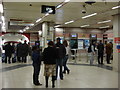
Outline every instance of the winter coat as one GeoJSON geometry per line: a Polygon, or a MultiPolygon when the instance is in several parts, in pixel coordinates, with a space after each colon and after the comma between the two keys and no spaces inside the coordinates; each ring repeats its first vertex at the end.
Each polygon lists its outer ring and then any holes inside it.
{"type": "Polygon", "coordinates": [[[43,58],[42,58],[44,62],[44,64],[56,64],[56,49],[53,47],[48,47],[44,49],[43,54],[42,53],[43,58]]]}

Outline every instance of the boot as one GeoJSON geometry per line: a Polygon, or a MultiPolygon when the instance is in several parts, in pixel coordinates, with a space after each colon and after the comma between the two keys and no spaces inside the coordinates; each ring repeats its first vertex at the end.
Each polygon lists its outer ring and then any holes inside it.
{"type": "Polygon", "coordinates": [[[52,76],[52,88],[56,87],[55,86],[55,76],[52,76]]]}

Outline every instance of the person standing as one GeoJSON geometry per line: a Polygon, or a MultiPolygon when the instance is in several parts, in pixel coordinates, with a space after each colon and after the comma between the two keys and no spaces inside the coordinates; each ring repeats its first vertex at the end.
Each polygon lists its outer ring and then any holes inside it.
{"type": "Polygon", "coordinates": [[[110,63],[110,59],[112,52],[112,44],[111,43],[107,43],[106,46],[106,58],[107,64],[112,64],[110,63]]]}
{"type": "Polygon", "coordinates": [[[13,50],[12,46],[11,46],[9,42],[8,44],[4,46],[5,54],[5,63],[7,63],[7,57],[8,59],[8,63],[10,64],[11,63],[10,59],[11,61],[11,58],[13,50]]]}
{"type": "Polygon", "coordinates": [[[41,64],[40,52],[39,48],[37,46],[33,46],[32,50],[32,54],[33,66],[34,70],[33,77],[33,84],[36,85],[42,85],[39,81],[40,66],[41,64]]]}
{"type": "Polygon", "coordinates": [[[44,62],[45,65],[44,70],[44,74],[46,82],[46,89],[48,86],[48,80],[51,75],[52,77],[52,88],[56,87],[55,86],[56,70],[56,51],[54,46],[54,42],[52,41],[51,40],[48,44],[48,47],[44,49],[43,54],[43,58],[42,58],[44,62]]]}
{"type": "Polygon", "coordinates": [[[21,62],[21,58],[22,56],[21,51],[22,53],[22,44],[23,43],[19,42],[16,47],[16,51],[17,61],[20,62],[21,62]]]}
{"type": "Polygon", "coordinates": [[[88,48],[88,54],[90,58],[90,65],[93,65],[94,57],[95,52],[94,48],[94,44],[90,44],[90,46],[88,48]]]}
{"type": "Polygon", "coordinates": [[[63,63],[64,68],[63,73],[66,73],[66,70],[69,75],[70,71],[67,66],[66,63],[67,65],[68,56],[70,49],[66,40],[64,40],[63,42],[63,46],[64,45],[66,50],[66,54],[64,58],[63,63]]]}
{"type": "Polygon", "coordinates": [[[101,39],[97,47],[98,51],[98,64],[103,64],[103,58],[104,50],[104,46],[102,42],[102,41],[101,39]],[[101,61],[100,59],[101,57],[101,61]]]}
{"type": "Polygon", "coordinates": [[[29,45],[25,42],[27,42],[26,39],[22,45],[21,51],[22,57],[22,62],[26,63],[27,62],[27,58],[29,51],[29,45]]]}
{"type": "Polygon", "coordinates": [[[63,80],[63,71],[62,73],[63,60],[66,54],[66,52],[65,48],[63,44],[62,45],[60,41],[62,40],[59,38],[55,39],[57,40],[57,42],[55,46],[56,48],[57,57],[56,62],[56,81],[57,79],[58,71],[58,67],[60,67],[59,74],[61,80],[63,80]]]}

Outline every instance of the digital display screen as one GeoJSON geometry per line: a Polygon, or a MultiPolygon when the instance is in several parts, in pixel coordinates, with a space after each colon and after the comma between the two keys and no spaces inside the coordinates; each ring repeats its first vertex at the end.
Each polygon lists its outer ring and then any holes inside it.
{"type": "Polygon", "coordinates": [[[91,37],[93,37],[93,38],[97,36],[94,34],[92,34],[91,37]]]}
{"type": "Polygon", "coordinates": [[[71,37],[77,37],[77,35],[76,34],[72,34],[71,37]]]}

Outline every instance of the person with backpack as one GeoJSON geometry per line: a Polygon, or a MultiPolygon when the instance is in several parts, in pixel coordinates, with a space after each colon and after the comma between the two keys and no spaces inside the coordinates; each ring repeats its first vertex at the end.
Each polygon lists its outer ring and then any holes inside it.
{"type": "Polygon", "coordinates": [[[93,65],[94,57],[95,52],[94,47],[93,43],[92,45],[91,43],[90,46],[88,48],[88,56],[90,57],[89,61],[90,59],[90,65],[93,65]]]}

